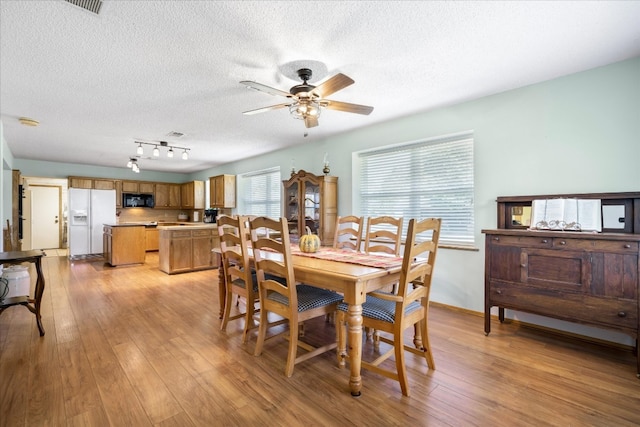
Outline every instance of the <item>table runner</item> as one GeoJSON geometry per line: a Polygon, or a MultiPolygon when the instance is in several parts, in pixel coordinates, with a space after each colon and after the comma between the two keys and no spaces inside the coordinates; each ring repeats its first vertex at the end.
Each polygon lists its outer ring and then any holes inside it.
{"type": "Polygon", "coordinates": [[[302,252],[297,245],[291,244],[292,255],[301,256],[348,263],[361,265],[371,267],[388,269],[401,266],[403,258],[390,256],[370,254],[326,247],[321,247],[316,253],[310,253],[302,252]]]}

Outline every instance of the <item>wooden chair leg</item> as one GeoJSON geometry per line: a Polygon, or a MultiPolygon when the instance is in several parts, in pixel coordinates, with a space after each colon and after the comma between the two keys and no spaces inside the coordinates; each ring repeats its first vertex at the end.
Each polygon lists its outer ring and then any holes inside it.
{"type": "Polygon", "coordinates": [[[255,312],[255,308],[254,303],[250,303],[248,299],[246,299],[247,303],[245,309],[245,322],[244,329],[242,337],[242,344],[246,343],[249,330],[252,328],[254,320],[253,317],[255,312]]]}
{"type": "Polygon", "coordinates": [[[289,326],[290,332],[288,353],[286,366],[285,370],[285,374],[287,377],[291,377],[293,373],[297,351],[299,330],[298,326],[298,322],[291,319],[289,321],[289,326]]]}
{"type": "Polygon", "coordinates": [[[254,352],[254,355],[257,356],[261,355],[263,346],[266,336],[266,332],[268,325],[267,310],[261,309],[260,312],[260,321],[258,335],[254,352]]]}
{"type": "Polygon", "coordinates": [[[432,351],[430,345],[428,333],[428,325],[426,320],[422,320],[420,325],[422,330],[422,343],[428,367],[433,370],[436,369],[432,351]]]}
{"type": "Polygon", "coordinates": [[[228,324],[230,316],[230,312],[232,303],[233,295],[231,292],[227,292],[227,297],[226,295],[225,301],[224,312],[222,322],[220,328],[221,331],[226,331],[227,324],[228,324]]]}
{"type": "Polygon", "coordinates": [[[404,347],[404,343],[403,334],[399,332],[398,336],[394,337],[395,341],[394,345],[395,347],[396,371],[397,369],[398,380],[400,384],[403,396],[409,396],[409,392],[408,381],[405,366],[404,354],[405,352],[404,347]]]}

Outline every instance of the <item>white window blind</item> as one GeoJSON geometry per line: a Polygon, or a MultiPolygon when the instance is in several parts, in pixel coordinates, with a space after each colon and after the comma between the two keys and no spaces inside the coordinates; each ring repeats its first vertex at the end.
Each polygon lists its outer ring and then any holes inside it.
{"type": "Polygon", "coordinates": [[[473,136],[470,132],[461,135],[439,138],[359,153],[357,157],[359,161],[360,214],[368,217],[387,216],[405,217],[403,234],[406,235],[409,219],[413,218],[420,219],[431,217],[442,218],[440,244],[470,245],[474,243],[474,179],[473,156],[473,136]]]}
{"type": "Polygon", "coordinates": [[[275,168],[253,172],[241,175],[242,183],[242,195],[241,193],[243,210],[241,214],[246,215],[267,216],[273,218],[279,218],[281,210],[280,196],[282,183],[281,182],[280,168],[275,168]]]}

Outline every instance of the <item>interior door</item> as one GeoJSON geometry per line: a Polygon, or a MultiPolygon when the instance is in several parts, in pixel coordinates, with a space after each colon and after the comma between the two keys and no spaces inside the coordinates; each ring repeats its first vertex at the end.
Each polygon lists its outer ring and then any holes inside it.
{"type": "Polygon", "coordinates": [[[60,247],[60,208],[61,188],[56,186],[41,186],[29,185],[29,191],[31,198],[31,249],[51,249],[60,247]]]}

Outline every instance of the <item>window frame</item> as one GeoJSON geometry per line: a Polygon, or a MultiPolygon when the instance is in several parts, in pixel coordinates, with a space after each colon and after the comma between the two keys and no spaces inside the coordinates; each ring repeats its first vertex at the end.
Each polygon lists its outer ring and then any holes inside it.
{"type": "Polygon", "coordinates": [[[282,176],[280,166],[248,172],[238,175],[239,181],[238,189],[239,209],[243,215],[255,215],[259,216],[266,215],[275,218],[280,218],[282,210],[282,193],[281,189],[282,185],[282,176]],[[251,190],[250,182],[253,178],[269,176],[267,175],[274,175],[272,179],[267,177],[266,187],[267,185],[266,197],[264,202],[254,202],[246,192],[251,190]],[[255,206],[265,206],[264,210],[266,214],[251,210],[255,206]],[[270,195],[275,197],[271,198],[270,195]]]}
{"type": "MultiPolygon", "coordinates": [[[[353,175],[353,196],[354,212],[366,217],[387,215],[404,217],[403,234],[404,240],[410,218],[423,219],[430,216],[443,218],[439,247],[444,247],[476,250],[475,213],[475,143],[473,130],[458,133],[387,145],[359,151],[352,153],[353,175]],[[367,186],[364,168],[373,163],[372,159],[384,160],[385,154],[390,157],[389,169],[399,166],[398,157],[403,154],[409,153],[410,160],[407,164],[411,178],[409,184],[413,185],[417,182],[426,182],[420,177],[425,175],[424,169],[419,173],[413,170],[426,163],[439,168],[446,167],[449,163],[437,160],[432,151],[444,148],[441,160],[446,158],[447,149],[451,148],[460,154],[456,159],[456,168],[445,169],[447,174],[457,171],[464,172],[456,179],[448,182],[456,182],[453,192],[445,192],[451,189],[438,183],[417,195],[412,194],[411,199],[407,199],[407,191],[396,192],[399,207],[395,209],[382,208],[382,211],[367,209],[367,199],[382,198],[378,187],[375,194],[367,186]],[[459,208],[446,215],[450,205],[441,200],[430,206],[426,196],[434,193],[439,194],[441,199],[453,197],[459,208]],[[425,216],[416,212],[426,212],[425,216]],[[418,199],[423,196],[422,204],[418,199]],[[432,153],[430,159],[426,153],[432,153]]],[[[402,178],[387,171],[387,179],[383,182],[392,182],[400,188],[407,188],[398,183],[402,178]]],[[[385,165],[377,164],[378,170],[385,165]]],[[[385,194],[393,196],[387,189],[385,194]]]]}

